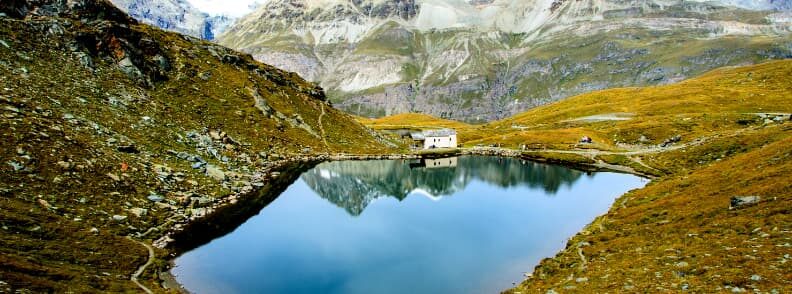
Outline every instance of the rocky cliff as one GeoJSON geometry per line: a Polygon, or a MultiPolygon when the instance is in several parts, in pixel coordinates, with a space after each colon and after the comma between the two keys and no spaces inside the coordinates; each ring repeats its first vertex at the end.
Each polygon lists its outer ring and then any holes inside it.
{"type": "Polygon", "coordinates": [[[486,121],[506,117],[520,111],[583,92],[613,87],[664,84],[688,78],[719,66],[752,63],[763,60],[792,57],[790,1],[693,1],[537,0],[525,1],[503,0],[469,1],[435,0],[396,1],[382,0],[271,0],[264,3],[254,12],[241,19],[217,40],[221,43],[251,54],[257,59],[299,74],[307,79],[321,84],[337,107],[359,115],[378,116],[406,112],[422,112],[441,117],[472,121],[486,121]]]}
{"type": "Polygon", "coordinates": [[[212,40],[227,29],[234,22],[235,17],[224,15],[212,15],[202,12],[185,0],[159,0],[155,1],[137,0],[111,0],[113,4],[136,19],[143,22],[168,30],[208,40],[212,40]]]}

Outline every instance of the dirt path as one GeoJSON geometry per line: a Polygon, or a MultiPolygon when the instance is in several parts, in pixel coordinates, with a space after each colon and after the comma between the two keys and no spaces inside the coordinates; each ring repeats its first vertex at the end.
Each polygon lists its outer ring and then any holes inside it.
{"type": "Polygon", "coordinates": [[[155,257],[154,249],[149,245],[143,242],[135,240],[130,237],[127,238],[130,240],[136,242],[143,246],[148,250],[149,256],[147,262],[137,269],[137,270],[131,277],[131,281],[141,288],[144,292],[149,294],[153,294],[153,292],[145,286],[138,281],[139,276],[144,272],[146,268],[152,264],[155,257]]]}
{"type": "Polygon", "coordinates": [[[326,138],[325,131],[323,127],[322,118],[326,115],[324,103],[321,103],[321,113],[318,119],[318,125],[321,137],[324,145],[327,151],[327,152],[331,152],[331,150],[328,143],[327,144],[326,138]]]}

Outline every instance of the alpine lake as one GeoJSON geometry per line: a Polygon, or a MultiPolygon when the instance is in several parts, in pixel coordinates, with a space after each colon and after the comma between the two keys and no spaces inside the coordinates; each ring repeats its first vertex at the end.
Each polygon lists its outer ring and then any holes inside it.
{"type": "Polygon", "coordinates": [[[182,286],[192,293],[496,293],[512,287],[523,280],[543,258],[551,257],[564,248],[568,239],[610,208],[616,198],[630,190],[643,187],[649,180],[628,174],[609,172],[589,172],[558,165],[543,164],[514,158],[464,156],[450,158],[411,160],[346,161],[326,162],[296,171],[292,177],[282,176],[280,189],[274,188],[261,192],[272,196],[261,196],[220,213],[214,220],[191,229],[193,236],[174,262],[175,266],[171,272],[182,286]]]}

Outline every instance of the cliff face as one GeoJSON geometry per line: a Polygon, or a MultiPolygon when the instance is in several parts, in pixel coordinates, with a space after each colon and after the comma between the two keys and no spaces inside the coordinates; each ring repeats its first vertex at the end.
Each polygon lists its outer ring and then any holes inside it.
{"type": "MultiPolygon", "coordinates": [[[[139,290],[129,276],[148,260],[146,248],[125,236],[154,241],[174,227],[210,213],[218,204],[272,185],[270,174],[288,162],[326,152],[370,153],[387,151],[384,141],[345,114],[330,107],[321,88],[295,75],[255,61],[248,55],[195,38],[164,31],[135,21],[106,1],[98,0],[0,1],[0,97],[0,242],[0,292],[130,292],[139,290]]],[[[156,273],[166,267],[153,264],[139,279],[150,288],[160,288],[156,273]]],[[[157,249],[159,259],[173,252],[157,249]]]]}
{"type": "Polygon", "coordinates": [[[760,60],[792,57],[791,17],[784,10],[789,8],[789,1],[699,1],[572,1],[550,0],[515,1],[505,0],[481,1],[422,0],[412,1],[272,0],[262,4],[259,9],[236,22],[217,42],[251,54],[257,59],[299,74],[309,80],[320,83],[336,106],[353,113],[368,116],[378,116],[406,112],[422,112],[441,117],[472,121],[486,121],[505,117],[533,107],[587,91],[624,86],[664,84],[695,76],[715,67],[756,62],[760,60]]]}
{"type": "Polygon", "coordinates": [[[217,36],[223,32],[234,22],[235,18],[230,16],[218,15],[213,16],[206,13],[202,12],[185,0],[160,0],[156,1],[138,0],[111,0],[114,5],[136,19],[149,24],[168,30],[208,40],[212,40],[217,36]]]}

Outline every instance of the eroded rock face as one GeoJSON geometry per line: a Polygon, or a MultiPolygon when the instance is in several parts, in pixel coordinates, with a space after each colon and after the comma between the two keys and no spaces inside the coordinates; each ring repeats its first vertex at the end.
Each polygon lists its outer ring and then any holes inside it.
{"type": "Polygon", "coordinates": [[[447,118],[478,121],[498,119],[543,104],[593,90],[616,87],[673,83],[717,67],[792,57],[791,18],[778,10],[786,6],[750,5],[733,1],[581,1],[538,0],[522,1],[480,0],[460,2],[442,1],[297,0],[293,1],[268,1],[257,10],[239,21],[217,40],[221,43],[251,54],[257,59],[297,73],[327,89],[334,104],[347,111],[366,116],[377,116],[405,112],[422,112],[447,118]],[[754,42],[765,37],[770,42],[754,42]]]}
{"type": "Polygon", "coordinates": [[[143,22],[154,25],[167,30],[173,31],[208,40],[212,40],[234,22],[235,17],[224,15],[212,15],[202,12],[185,0],[111,0],[117,7],[136,19],[143,22]]]}

